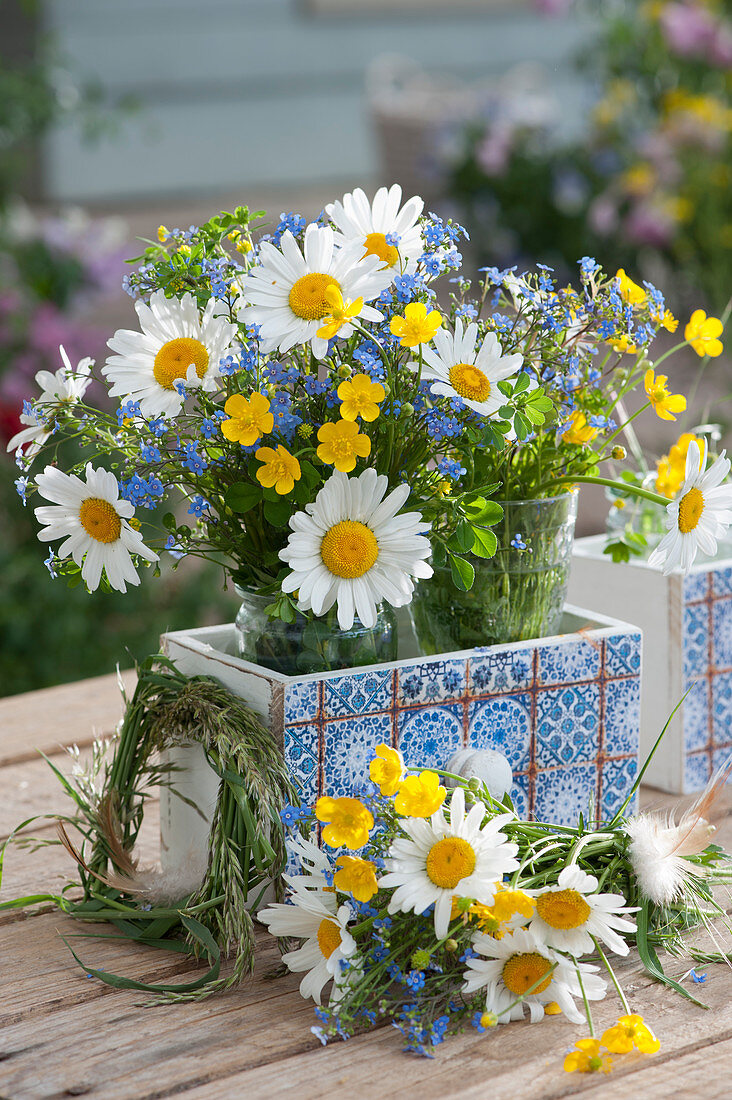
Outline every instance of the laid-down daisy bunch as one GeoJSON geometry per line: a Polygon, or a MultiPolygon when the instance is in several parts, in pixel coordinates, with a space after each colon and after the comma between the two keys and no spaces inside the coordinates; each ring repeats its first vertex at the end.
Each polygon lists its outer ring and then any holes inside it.
{"type": "Polygon", "coordinates": [[[315,1000],[318,1024],[311,1029],[323,1044],[389,1021],[402,1035],[404,1049],[429,1056],[447,1034],[473,1028],[480,1034],[512,1021],[540,1022],[545,1016],[560,1016],[588,1030],[564,1059],[567,1072],[610,1071],[614,1056],[634,1051],[652,1054],[661,1046],[648,1024],[630,1007],[613,964],[633,952],[651,975],[699,1004],[689,988],[664,972],[657,952],[659,948],[706,963],[726,958],[699,951],[687,942],[691,926],[721,921],[730,932],[724,908],[713,896],[713,886],[731,881],[730,858],[711,843],[713,804],[732,767],[732,761],[713,777],[706,791],[678,822],[649,814],[627,815],[635,790],[611,821],[562,828],[518,819],[508,796],[497,803],[481,782],[430,769],[410,770],[398,750],[383,743],[369,765],[370,781],[351,797],[320,797],[313,807],[286,807],[281,816],[291,835],[287,902],[267,905],[258,915],[276,937],[295,937],[302,944],[282,956],[289,969],[302,975],[300,993],[315,1000]],[[610,994],[619,998],[618,1021],[596,1034],[591,1006],[610,994]]]}
{"type": "MultiPolygon", "coordinates": [[[[444,565],[458,590],[470,589],[479,563],[499,553],[532,552],[531,533],[511,531],[503,520],[505,501],[551,496],[574,483],[599,480],[600,463],[619,458],[618,435],[630,427],[623,403],[631,389],[643,385],[648,409],[673,421],[686,402],[649,363],[649,347],[658,330],[677,327],[655,287],[636,284],[623,270],[609,276],[585,256],[577,289],[556,287],[547,268],[529,274],[489,271],[472,298],[470,281],[460,275],[462,227],[425,212],[420,197],[405,197],[397,184],[368,196],[360,188],[327,205],[315,223],[289,213],[274,223],[242,206],[185,230],[161,228],[125,282],[138,314],[136,326],[111,335],[107,361],[95,368],[88,360],[39,376],[40,395],[23,409],[23,429],[9,443],[24,474],[18,480],[24,499],[35,497],[42,540],[53,543],[51,568],[91,587],[137,584],[139,565],[156,566],[160,555],[213,557],[242,588],[262,598],[269,619],[311,624],[313,637],[296,654],[308,663],[327,632],[376,627],[381,609],[402,607],[444,565]],[[79,458],[68,470],[58,466],[58,444],[70,436],[79,458]],[[99,408],[87,400],[92,377],[108,391],[99,408]]],[[[723,464],[683,486],[684,499],[668,509],[681,535],[658,548],[667,565],[688,566],[698,548],[708,551],[730,520],[723,464]]],[[[696,310],[681,342],[699,355],[719,355],[721,323],[696,310]]],[[[639,485],[631,491],[667,503],[661,495],[639,485]]]]}

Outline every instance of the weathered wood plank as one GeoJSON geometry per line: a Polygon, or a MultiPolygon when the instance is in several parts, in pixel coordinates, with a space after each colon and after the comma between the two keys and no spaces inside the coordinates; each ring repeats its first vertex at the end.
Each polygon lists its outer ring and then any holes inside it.
{"type": "MultiPolygon", "coordinates": [[[[59,746],[91,744],[95,736],[112,732],[122,714],[123,706],[116,675],[112,674],[76,683],[62,685],[16,696],[0,699],[0,766],[35,759],[39,749],[48,754],[57,753],[59,746]]],[[[121,673],[126,690],[131,695],[137,678],[132,669],[121,673]]]]}
{"type": "MultiPolygon", "coordinates": [[[[75,877],[73,861],[63,848],[55,845],[32,850],[14,844],[9,847],[5,857],[0,895],[0,902],[35,894],[53,892],[75,877]]],[[[148,803],[134,855],[146,866],[157,864],[159,860],[159,802],[152,798],[148,803]]],[[[53,825],[50,821],[45,829],[30,828],[30,835],[45,839],[52,839],[53,825]]],[[[0,913],[0,926],[20,917],[20,912],[0,913]]],[[[6,773],[4,768],[0,777],[6,773]]]]}

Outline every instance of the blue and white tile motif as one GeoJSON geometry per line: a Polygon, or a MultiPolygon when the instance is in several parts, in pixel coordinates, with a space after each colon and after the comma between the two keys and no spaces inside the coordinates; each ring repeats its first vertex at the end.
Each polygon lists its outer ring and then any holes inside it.
{"type": "Polygon", "coordinates": [[[538,713],[536,731],[536,763],[538,767],[552,767],[558,765],[569,765],[575,761],[596,759],[598,751],[599,725],[599,684],[578,684],[540,693],[538,700],[538,713]]]}
{"type": "Polygon", "coordinates": [[[638,766],[640,635],[634,631],[610,636],[567,636],[560,641],[478,649],[468,655],[410,661],[395,667],[339,674],[285,686],[285,757],[303,790],[303,801],[311,803],[324,791],[335,797],[350,794],[368,779],[368,767],[378,743],[398,746],[411,768],[443,767],[458,747],[495,748],[507,755],[514,774],[513,797],[519,814],[566,824],[575,823],[579,811],[587,815],[612,813],[628,792],[638,766]]]}
{"type": "Polygon", "coordinates": [[[724,761],[732,750],[732,567],[726,566],[694,574],[684,579],[683,652],[684,687],[691,690],[683,705],[684,748],[685,752],[684,789],[690,792],[703,789],[718,761],[724,761]]]}

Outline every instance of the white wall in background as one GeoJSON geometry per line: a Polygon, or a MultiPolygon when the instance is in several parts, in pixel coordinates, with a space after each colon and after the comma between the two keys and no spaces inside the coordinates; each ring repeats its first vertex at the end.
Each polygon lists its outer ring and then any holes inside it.
{"type": "Polygon", "coordinates": [[[382,52],[406,54],[430,71],[475,80],[502,73],[519,62],[532,59],[546,66],[570,127],[578,125],[588,96],[572,71],[570,59],[586,32],[581,24],[543,19],[521,2],[499,7],[491,0],[482,12],[475,7],[387,13],[380,4],[369,16],[364,0],[353,17],[317,14],[297,0],[46,0],[46,23],[76,71],[99,79],[114,94],[135,93],[142,103],[142,114],[123,122],[121,135],[96,147],[84,147],[71,128],[61,128],[48,139],[44,151],[46,185],[50,198],[75,201],[213,193],[258,184],[306,183],[374,176],[374,154],[364,93],[364,76],[369,63],[382,52]]]}

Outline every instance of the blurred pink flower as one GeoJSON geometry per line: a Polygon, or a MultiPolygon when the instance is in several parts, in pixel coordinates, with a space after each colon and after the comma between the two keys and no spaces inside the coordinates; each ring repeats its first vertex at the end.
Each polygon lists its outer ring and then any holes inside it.
{"type": "Polygon", "coordinates": [[[543,14],[553,16],[566,14],[572,5],[573,0],[534,0],[534,7],[543,14]]]}
{"type": "Polygon", "coordinates": [[[659,24],[670,49],[680,57],[690,57],[701,56],[715,64],[725,66],[732,63],[732,32],[728,26],[718,21],[710,11],[698,4],[685,2],[672,2],[664,6],[659,17],[659,24]]]}
{"type": "Polygon", "coordinates": [[[484,138],[476,149],[476,158],[480,166],[488,176],[501,176],[508,165],[512,141],[512,131],[507,127],[498,125],[488,130],[484,138]]]}
{"type": "Polygon", "coordinates": [[[591,204],[588,211],[588,221],[593,232],[603,237],[609,236],[618,226],[618,213],[616,203],[608,194],[600,194],[591,204]]]}
{"type": "Polygon", "coordinates": [[[645,203],[639,203],[631,211],[626,218],[623,227],[625,235],[634,243],[647,245],[664,249],[674,238],[674,223],[671,218],[656,207],[645,203]]]}

